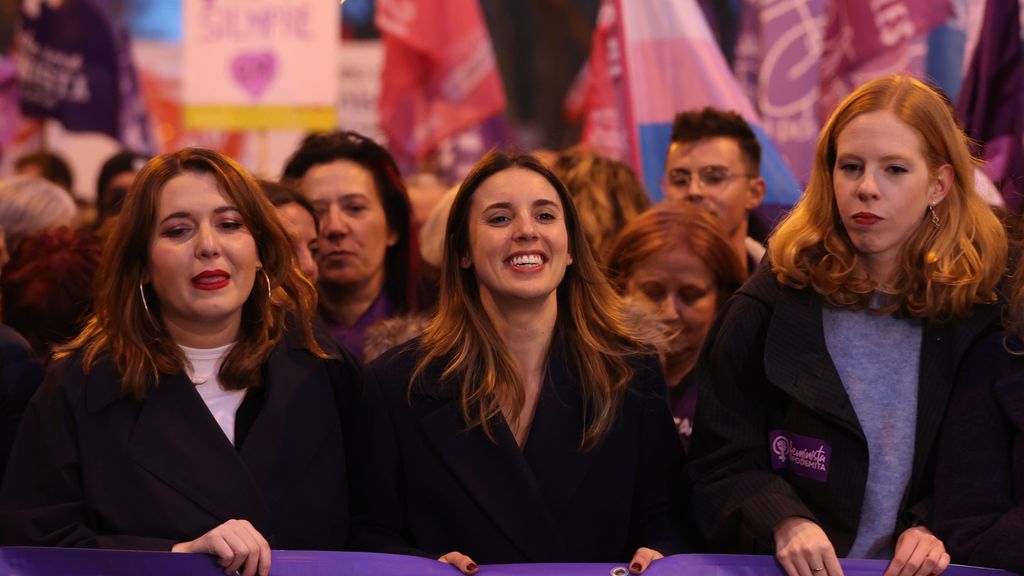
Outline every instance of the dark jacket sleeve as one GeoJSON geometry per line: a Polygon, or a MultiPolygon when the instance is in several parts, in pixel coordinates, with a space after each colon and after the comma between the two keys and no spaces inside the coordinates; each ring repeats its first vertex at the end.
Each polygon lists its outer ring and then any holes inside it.
{"type": "Polygon", "coordinates": [[[934,530],[945,543],[953,562],[1024,571],[1024,548],[1020,545],[1024,530],[1024,501],[1021,496],[1020,484],[1024,479],[1024,358],[1011,355],[1004,350],[1002,332],[979,341],[965,359],[959,374],[940,439],[935,486],[934,530]]]}
{"type": "Polygon", "coordinates": [[[34,359],[32,350],[27,342],[13,330],[0,324],[0,479],[2,479],[13,445],[21,417],[29,401],[43,380],[44,372],[42,365],[34,359]]]}
{"type": "Polygon", "coordinates": [[[815,520],[814,516],[786,480],[772,471],[768,457],[768,414],[777,399],[765,374],[764,354],[766,337],[772,309],[762,301],[740,293],[728,301],[711,330],[697,365],[695,383],[700,388],[690,453],[690,473],[695,484],[693,503],[695,519],[713,551],[749,553],[774,553],[774,527],[787,516],[800,516],[815,520]]]}
{"type": "Polygon", "coordinates": [[[147,550],[170,550],[175,541],[129,535],[98,535],[92,527],[96,519],[92,518],[83,496],[74,406],[75,395],[62,385],[66,371],[81,371],[79,365],[69,359],[54,364],[26,411],[13,449],[8,471],[0,491],[0,544],[147,550]]]}
{"type": "Polygon", "coordinates": [[[635,370],[642,411],[637,483],[634,490],[634,512],[632,533],[635,539],[632,548],[648,547],[667,555],[696,551],[698,538],[689,509],[689,502],[692,492],[691,484],[684,470],[684,453],[668,407],[667,387],[656,357],[651,356],[635,370]]]}
{"type": "Polygon", "coordinates": [[[384,380],[397,378],[387,367],[388,353],[364,368],[364,386],[359,411],[356,447],[356,458],[360,464],[352,468],[353,488],[353,532],[352,549],[387,553],[429,556],[409,543],[413,540],[408,532],[407,511],[403,496],[407,492],[404,486],[406,479],[402,469],[401,454],[390,411],[381,388],[384,380]]]}

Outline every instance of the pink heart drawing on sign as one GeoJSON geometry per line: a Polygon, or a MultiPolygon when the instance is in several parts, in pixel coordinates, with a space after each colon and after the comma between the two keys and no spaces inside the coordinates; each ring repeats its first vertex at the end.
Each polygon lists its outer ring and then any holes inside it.
{"type": "Polygon", "coordinates": [[[277,59],[275,54],[269,51],[240,53],[231,61],[231,70],[233,78],[254,99],[258,99],[266,90],[274,78],[277,66],[277,59]]]}

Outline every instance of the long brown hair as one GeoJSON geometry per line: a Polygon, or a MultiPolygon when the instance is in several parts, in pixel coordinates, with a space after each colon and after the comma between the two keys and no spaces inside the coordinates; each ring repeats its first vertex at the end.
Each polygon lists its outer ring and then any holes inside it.
{"type": "Polygon", "coordinates": [[[589,450],[600,442],[613,425],[618,405],[634,372],[626,358],[645,352],[639,329],[631,327],[621,300],[602,273],[588,245],[575,207],[564,185],[554,174],[533,157],[525,154],[492,151],[479,162],[465,179],[455,198],[447,224],[438,311],[426,329],[422,341],[425,352],[410,380],[410,387],[432,361],[443,359],[446,363],[442,377],[456,387],[459,406],[469,428],[480,426],[490,439],[495,440],[488,421],[506,407],[518,415],[525,401],[521,375],[482,305],[475,270],[461,267],[459,258],[469,252],[469,215],[472,197],[481,184],[496,173],[513,168],[529,170],[542,175],[556,191],[562,203],[573,262],[557,290],[558,312],[556,324],[566,346],[570,363],[579,377],[584,415],[581,449],[589,450]]]}
{"type": "Polygon", "coordinates": [[[122,392],[134,398],[144,398],[161,373],[174,374],[184,369],[185,357],[162,324],[159,299],[151,288],[143,286],[160,193],[170,180],[185,173],[209,174],[215,179],[220,190],[232,201],[253,237],[266,279],[258,274],[252,291],[244,304],[238,341],[225,358],[218,374],[222,385],[230,390],[262,385],[262,365],[284,333],[287,314],[294,315],[294,329],[299,330],[306,347],[317,356],[326,356],[312,334],[311,323],[316,304],[316,288],[299,272],[287,233],[275,210],[255,180],[233,160],[215,151],[198,148],[187,148],[152,159],[139,174],[125,199],[123,209],[106,247],[98,273],[95,312],[77,338],[58,351],[57,358],[78,350],[83,351],[83,370],[88,373],[101,354],[109,352],[122,378],[122,392]],[[144,289],[148,312],[144,306],[140,291],[144,289]],[[273,295],[268,294],[267,279],[273,295]]]}
{"type": "Polygon", "coordinates": [[[768,250],[773,269],[781,283],[800,288],[811,286],[833,306],[854,309],[867,309],[876,284],[857,270],[858,254],[843,226],[835,200],[833,169],[837,158],[836,138],[853,119],[865,113],[888,110],[917,131],[923,144],[926,161],[933,174],[943,165],[951,166],[954,179],[945,199],[933,207],[942,224],[937,229],[925,216],[900,250],[897,275],[892,284],[899,290],[894,304],[877,312],[884,313],[900,312],[915,317],[938,321],[965,316],[976,301],[993,301],[995,287],[1005,269],[1007,249],[1005,231],[992,211],[975,191],[973,180],[975,165],[948,101],[940,93],[920,81],[904,76],[887,76],[865,83],[840,104],[820,133],[809,185],[800,201],[770,238],[768,250]]]}

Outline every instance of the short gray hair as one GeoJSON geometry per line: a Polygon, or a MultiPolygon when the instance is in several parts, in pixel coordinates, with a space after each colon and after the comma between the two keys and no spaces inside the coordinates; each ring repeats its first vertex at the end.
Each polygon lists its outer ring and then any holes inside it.
{"type": "Polygon", "coordinates": [[[74,201],[69,193],[47,180],[32,176],[18,176],[0,180],[0,227],[3,231],[9,252],[13,254],[21,240],[36,232],[63,225],[70,225],[74,223],[77,211],[74,201]]]}

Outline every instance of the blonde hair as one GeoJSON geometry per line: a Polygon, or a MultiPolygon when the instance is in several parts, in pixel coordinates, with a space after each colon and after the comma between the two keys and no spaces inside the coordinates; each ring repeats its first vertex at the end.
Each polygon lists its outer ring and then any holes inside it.
{"type": "Polygon", "coordinates": [[[582,227],[595,255],[601,258],[605,253],[609,242],[632,220],[650,206],[649,197],[632,169],[627,165],[586,150],[572,149],[560,153],[551,170],[563,181],[576,206],[582,227]]]}
{"type": "Polygon", "coordinates": [[[780,283],[799,288],[811,286],[832,306],[853,309],[866,309],[877,284],[858,271],[858,254],[841,221],[835,199],[833,171],[836,160],[836,139],[855,117],[875,111],[889,111],[919,133],[929,170],[933,173],[946,164],[952,168],[953,180],[946,198],[933,207],[942,225],[937,228],[925,216],[899,251],[897,272],[892,284],[898,291],[893,303],[878,313],[900,313],[937,322],[967,315],[974,302],[995,300],[994,290],[1006,266],[1006,234],[996,216],[975,191],[973,176],[975,163],[968,149],[968,142],[944,96],[922,82],[906,76],[887,76],[865,83],[841,103],[825,125],[818,140],[810,182],[803,197],[770,238],[768,250],[772,267],[780,283]]]}

